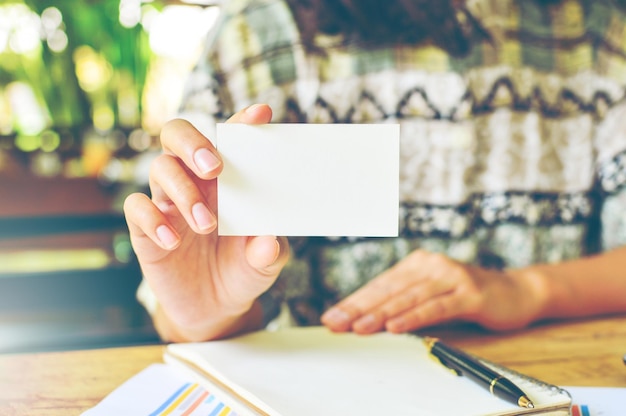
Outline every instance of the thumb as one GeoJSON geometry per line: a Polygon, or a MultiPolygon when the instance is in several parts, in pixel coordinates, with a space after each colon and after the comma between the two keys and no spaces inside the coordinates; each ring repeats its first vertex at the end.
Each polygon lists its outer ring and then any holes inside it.
{"type": "Polygon", "coordinates": [[[274,277],[278,275],[288,260],[289,254],[289,246],[288,241],[285,237],[263,236],[257,237],[249,237],[246,248],[246,256],[248,263],[260,273],[269,277],[274,277]]]}
{"type": "Polygon", "coordinates": [[[272,111],[269,105],[265,104],[254,104],[238,112],[228,119],[227,123],[235,123],[258,124],[265,124],[270,122],[272,117],[272,111]]]}

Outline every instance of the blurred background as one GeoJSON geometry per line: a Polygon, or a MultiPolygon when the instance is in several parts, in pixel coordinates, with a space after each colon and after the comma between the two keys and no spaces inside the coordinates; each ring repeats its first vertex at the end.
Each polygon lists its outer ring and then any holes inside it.
{"type": "Polygon", "coordinates": [[[0,0],[0,353],[89,348],[158,342],[150,321],[134,296],[141,274],[133,254],[121,208],[125,195],[136,190],[145,190],[149,161],[158,151],[158,137],[161,126],[176,114],[186,77],[198,56],[204,39],[220,12],[217,1],[117,0],[0,0]]]}

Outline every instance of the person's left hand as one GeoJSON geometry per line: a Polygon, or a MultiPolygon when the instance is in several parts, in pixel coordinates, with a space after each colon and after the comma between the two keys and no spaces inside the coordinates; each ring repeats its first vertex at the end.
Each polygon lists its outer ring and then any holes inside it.
{"type": "Polygon", "coordinates": [[[322,317],[322,324],[337,332],[350,331],[367,334],[384,330],[397,333],[405,332],[451,320],[472,321],[492,330],[505,330],[523,327],[535,319],[539,314],[543,300],[541,292],[532,273],[493,270],[462,264],[443,255],[417,249],[404,259],[328,310],[322,317]]]}

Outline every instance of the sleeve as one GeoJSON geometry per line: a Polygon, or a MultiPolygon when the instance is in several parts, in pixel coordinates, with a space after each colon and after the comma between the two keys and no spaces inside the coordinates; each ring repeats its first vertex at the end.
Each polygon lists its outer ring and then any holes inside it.
{"type": "Polygon", "coordinates": [[[225,73],[229,70],[223,66],[226,61],[231,62],[227,67],[240,58],[235,51],[245,50],[242,40],[236,36],[232,36],[232,32],[237,32],[238,26],[245,25],[244,1],[238,0],[229,2],[221,6],[220,13],[213,26],[207,35],[199,58],[186,80],[177,116],[190,122],[209,139],[214,138],[216,124],[227,120],[235,111],[231,96],[232,84],[226,81],[225,73]]]}
{"type": "Polygon", "coordinates": [[[600,215],[600,227],[601,237],[600,242],[602,251],[609,250],[626,244],[626,189],[626,102],[621,102],[609,110],[606,116],[599,125],[596,134],[597,159],[596,164],[599,198],[601,204],[600,215]]]}
{"type": "Polygon", "coordinates": [[[600,206],[598,230],[601,234],[599,240],[599,249],[603,251],[626,245],[626,171],[626,47],[626,7],[622,1],[620,5],[607,2],[593,2],[590,14],[587,21],[590,33],[596,38],[595,71],[604,81],[602,87],[595,92],[593,102],[599,119],[595,133],[596,174],[597,180],[596,189],[600,206]]]}
{"type": "Polygon", "coordinates": [[[226,120],[232,112],[226,110],[220,96],[224,94],[223,90],[224,88],[220,83],[217,75],[218,70],[211,64],[219,59],[215,56],[219,54],[217,50],[210,48],[211,42],[207,40],[206,47],[199,60],[187,78],[177,116],[188,121],[198,129],[205,137],[210,138],[214,137],[216,124],[226,120]]]}

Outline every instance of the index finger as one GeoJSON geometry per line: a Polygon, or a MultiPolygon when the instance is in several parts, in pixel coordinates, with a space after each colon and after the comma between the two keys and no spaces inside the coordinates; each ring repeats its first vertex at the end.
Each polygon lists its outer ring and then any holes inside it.
{"type": "MultiPolygon", "coordinates": [[[[161,131],[161,144],[164,152],[180,158],[186,166],[199,177],[205,179],[213,179],[219,174],[222,168],[222,162],[218,152],[209,139],[187,121],[182,119],[174,119],[165,124],[161,131]]],[[[227,122],[232,123],[262,124],[267,123],[271,120],[272,112],[269,106],[265,104],[256,104],[234,114],[227,122]]]]}
{"type": "Polygon", "coordinates": [[[327,311],[322,317],[322,323],[334,331],[341,332],[350,330],[352,326],[357,320],[391,299],[397,294],[406,289],[410,284],[409,279],[398,279],[393,275],[398,272],[392,268],[375,278],[364,286],[338,303],[327,311]]]}
{"type": "Polygon", "coordinates": [[[187,167],[191,170],[199,177],[206,179],[214,178],[221,171],[222,163],[217,151],[211,142],[190,123],[182,119],[175,119],[166,123],[162,128],[160,138],[163,152],[180,158],[187,167]]]}

